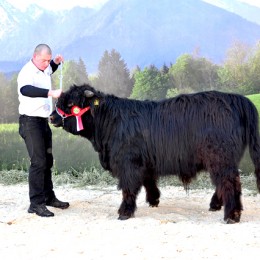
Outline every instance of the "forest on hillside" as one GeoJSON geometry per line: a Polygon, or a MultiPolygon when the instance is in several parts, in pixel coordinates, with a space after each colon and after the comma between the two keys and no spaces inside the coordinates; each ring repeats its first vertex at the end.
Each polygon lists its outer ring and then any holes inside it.
{"type": "MultiPolygon", "coordinates": [[[[118,96],[142,100],[147,99],[154,100],[158,100],[175,96],[182,93],[192,93],[201,91],[214,90],[239,93],[243,95],[255,94],[260,92],[260,41],[254,46],[248,46],[240,42],[236,42],[227,50],[225,59],[221,65],[215,64],[205,57],[200,56],[198,49],[191,54],[186,53],[179,56],[175,62],[171,64],[166,64],[159,69],[152,64],[142,69],[138,65],[130,71],[121,54],[114,49],[105,51],[99,62],[98,71],[95,75],[88,75],[87,66],[82,59],[65,61],[62,67],[62,87],[64,91],[74,84],[79,85],[86,83],[107,94],[113,94],[118,96]]],[[[0,73],[0,108],[1,112],[0,117],[0,123],[14,123],[18,122],[18,106],[17,79],[18,73],[14,73],[11,77],[7,77],[4,73],[0,73]]],[[[53,75],[52,80],[54,89],[60,87],[61,70],[57,70],[53,75]]]]}

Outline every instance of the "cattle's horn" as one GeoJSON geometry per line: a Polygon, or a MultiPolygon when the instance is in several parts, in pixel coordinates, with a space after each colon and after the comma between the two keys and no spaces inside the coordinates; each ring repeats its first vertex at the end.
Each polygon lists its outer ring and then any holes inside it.
{"type": "Polygon", "coordinates": [[[93,97],[94,95],[94,93],[93,92],[89,90],[85,90],[84,93],[86,97],[93,97]]]}

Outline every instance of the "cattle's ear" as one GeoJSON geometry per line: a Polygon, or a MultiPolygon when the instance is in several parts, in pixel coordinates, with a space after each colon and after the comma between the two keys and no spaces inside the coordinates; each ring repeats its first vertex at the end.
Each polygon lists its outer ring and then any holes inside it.
{"type": "Polygon", "coordinates": [[[85,90],[84,93],[85,96],[89,98],[94,96],[94,93],[93,92],[89,90],[85,90]]]}

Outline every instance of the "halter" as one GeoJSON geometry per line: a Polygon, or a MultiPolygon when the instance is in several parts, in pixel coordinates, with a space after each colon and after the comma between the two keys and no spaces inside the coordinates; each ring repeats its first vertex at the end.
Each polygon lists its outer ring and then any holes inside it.
{"type": "Polygon", "coordinates": [[[75,116],[76,117],[77,125],[77,131],[80,131],[84,129],[82,122],[82,120],[81,116],[90,109],[90,106],[83,108],[84,109],[77,107],[79,106],[73,106],[71,109],[71,114],[67,114],[62,110],[56,106],[56,104],[55,103],[56,111],[56,112],[64,119],[71,116],[75,116]]]}

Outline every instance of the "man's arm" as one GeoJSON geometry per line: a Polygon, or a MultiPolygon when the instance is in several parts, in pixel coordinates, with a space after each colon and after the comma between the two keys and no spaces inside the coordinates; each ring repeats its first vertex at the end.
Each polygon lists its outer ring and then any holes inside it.
{"type": "Polygon", "coordinates": [[[62,91],[62,90],[59,89],[55,90],[51,90],[40,88],[35,87],[31,85],[25,85],[27,86],[23,86],[20,90],[21,94],[25,96],[34,98],[36,97],[40,97],[47,98],[48,96],[52,96],[54,98],[58,98],[60,95],[62,91]]]}
{"type": "Polygon", "coordinates": [[[31,85],[27,85],[23,86],[20,90],[21,94],[28,97],[40,97],[47,98],[48,96],[49,89],[48,91],[48,89],[38,88],[31,85]]]}
{"type": "Polygon", "coordinates": [[[52,60],[51,59],[50,65],[52,69],[52,73],[54,73],[58,68],[59,64],[57,64],[52,60]]]}
{"type": "Polygon", "coordinates": [[[53,73],[52,71],[53,74],[57,69],[61,62],[64,62],[64,59],[62,55],[58,54],[58,56],[57,54],[53,60],[51,60],[50,65],[52,69],[53,73]]]}

